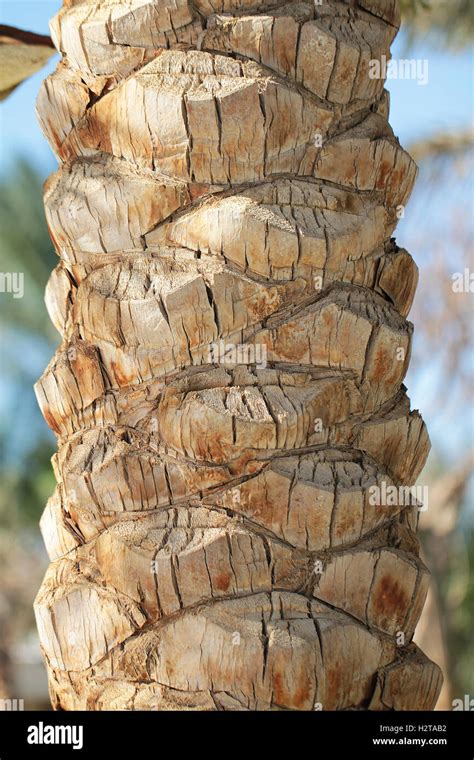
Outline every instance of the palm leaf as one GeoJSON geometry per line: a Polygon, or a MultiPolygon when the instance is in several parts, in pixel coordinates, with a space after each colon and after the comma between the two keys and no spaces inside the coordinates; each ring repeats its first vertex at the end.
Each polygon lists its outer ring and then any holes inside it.
{"type": "Polygon", "coordinates": [[[52,40],[47,36],[21,30],[10,26],[0,25],[0,100],[5,99],[20,83],[43,67],[55,52],[52,40]]]}

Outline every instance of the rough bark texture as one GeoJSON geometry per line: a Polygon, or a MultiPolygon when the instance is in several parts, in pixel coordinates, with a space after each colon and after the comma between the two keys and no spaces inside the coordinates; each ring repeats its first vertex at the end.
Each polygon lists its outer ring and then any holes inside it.
{"type": "Polygon", "coordinates": [[[64,341],[37,386],[38,400],[60,446],[53,463],[59,484],[42,517],[42,530],[52,562],[35,603],[54,707],[64,709],[397,710],[434,708],[441,683],[440,670],[410,642],[427,593],[428,572],[418,556],[417,513],[411,506],[371,504],[371,485],[413,485],[425,462],[430,442],[418,412],[411,412],[403,384],[413,327],[406,321],[418,274],[411,256],[391,239],[399,210],[410,194],[417,169],[388,126],[388,97],[382,82],[368,77],[369,60],[387,54],[399,22],[396,0],[315,3],[241,0],[69,0],[52,24],[54,40],[64,59],[41,89],[38,116],[62,166],[46,183],[45,200],[50,233],[61,259],[48,284],[46,305],[64,341]],[[247,347],[247,360],[232,353],[232,346],[247,347]]]}

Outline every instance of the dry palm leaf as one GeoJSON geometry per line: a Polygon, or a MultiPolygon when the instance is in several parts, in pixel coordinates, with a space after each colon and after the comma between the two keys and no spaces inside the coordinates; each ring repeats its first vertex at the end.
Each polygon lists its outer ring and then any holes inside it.
{"type": "Polygon", "coordinates": [[[0,24],[0,100],[4,99],[25,79],[43,67],[54,53],[54,46],[50,37],[20,30],[16,28],[0,24]]]}

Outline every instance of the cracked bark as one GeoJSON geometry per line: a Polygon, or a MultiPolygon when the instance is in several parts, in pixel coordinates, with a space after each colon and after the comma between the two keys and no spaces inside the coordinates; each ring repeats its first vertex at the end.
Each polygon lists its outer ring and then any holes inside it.
{"type": "Polygon", "coordinates": [[[388,710],[433,709],[441,686],[441,672],[411,641],[427,592],[428,572],[419,557],[415,508],[372,503],[372,486],[412,485],[422,470],[430,445],[420,414],[411,411],[403,383],[409,360],[412,328],[407,319],[417,282],[417,265],[391,237],[416,175],[416,165],[398,143],[387,122],[389,101],[382,82],[368,78],[369,59],[386,55],[399,25],[398,3],[376,0],[322,4],[243,0],[68,0],[52,23],[54,41],[64,58],[40,91],[37,114],[61,165],[45,186],[46,216],[60,261],[48,284],[46,302],[63,342],[36,387],[40,407],[59,440],[53,463],[58,485],[43,514],[40,527],[52,562],[34,604],[55,709],[154,709],[254,710],[355,709],[388,710]],[[266,365],[234,363],[208,353],[215,341],[266,351],[266,365]]]}

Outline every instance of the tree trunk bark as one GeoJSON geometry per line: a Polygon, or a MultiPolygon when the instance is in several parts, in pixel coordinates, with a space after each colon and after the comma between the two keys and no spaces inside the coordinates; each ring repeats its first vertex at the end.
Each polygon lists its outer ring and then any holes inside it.
{"type": "Polygon", "coordinates": [[[412,326],[406,319],[416,287],[417,269],[410,255],[390,238],[416,177],[416,166],[387,125],[388,99],[383,80],[370,78],[370,61],[387,55],[400,20],[396,0],[331,1],[323,3],[238,0],[68,0],[52,24],[53,38],[64,59],[40,91],[37,114],[62,166],[45,184],[45,206],[52,239],[61,259],[47,287],[47,308],[64,341],[36,387],[41,409],[59,441],[54,463],[58,484],[40,524],[52,562],[34,606],[56,709],[345,710],[433,709],[441,686],[440,670],[411,641],[427,593],[428,571],[419,558],[416,508],[400,501],[383,503],[387,487],[413,484],[424,465],[430,442],[418,412],[411,412],[403,383],[409,359],[412,326]]]}

